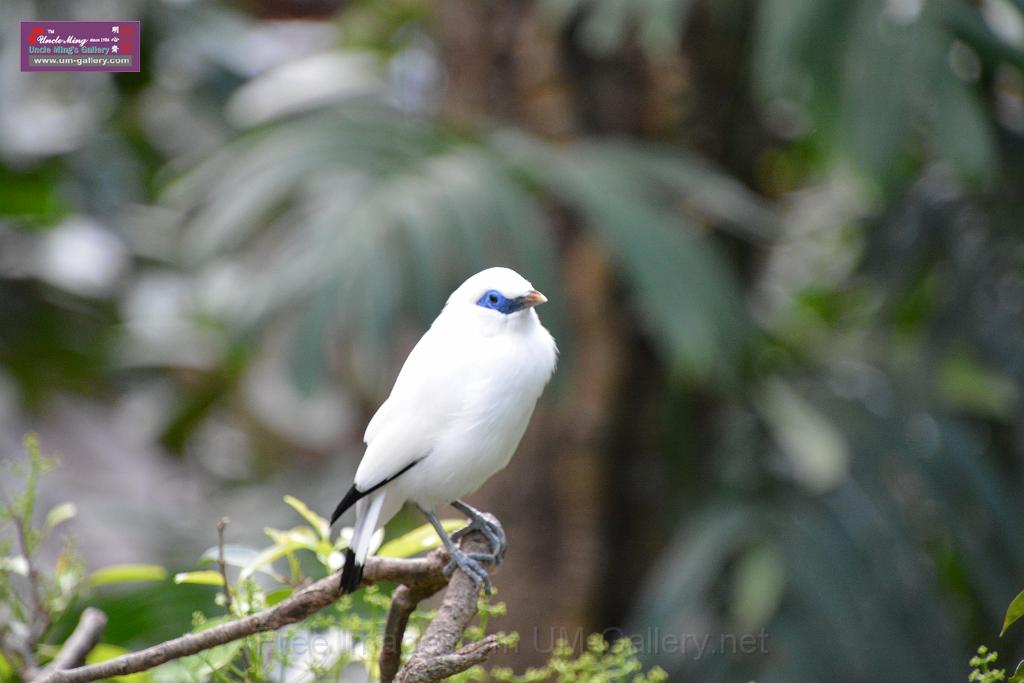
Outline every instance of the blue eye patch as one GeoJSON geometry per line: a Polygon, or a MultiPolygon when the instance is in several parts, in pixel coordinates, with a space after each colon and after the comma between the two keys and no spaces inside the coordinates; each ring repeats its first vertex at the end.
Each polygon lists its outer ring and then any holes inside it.
{"type": "Polygon", "coordinates": [[[505,296],[496,290],[488,290],[477,302],[478,306],[495,310],[503,314],[510,314],[523,309],[525,305],[525,297],[509,298],[505,296]]]}

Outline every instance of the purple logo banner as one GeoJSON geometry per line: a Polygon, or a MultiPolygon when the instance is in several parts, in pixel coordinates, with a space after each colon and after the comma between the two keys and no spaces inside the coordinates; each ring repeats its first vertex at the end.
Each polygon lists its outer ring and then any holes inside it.
{"type": "Polygon", "coordinates": [[[20,46],[21,56],[21,72],[140,72],[140,21],[22,21],[20,46]]]}

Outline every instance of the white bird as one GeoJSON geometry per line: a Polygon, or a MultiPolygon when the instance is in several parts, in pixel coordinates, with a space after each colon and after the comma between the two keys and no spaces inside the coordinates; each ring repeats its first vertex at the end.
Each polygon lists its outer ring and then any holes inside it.
{"type": "Polygon", "coordinates": [[[474,491],[509,462],[523,435],[541,392],[553,373],[558,352],[554,340],[541,324],[534,307],[548,300],[525,279],[511,269],[494,267],[473,275],[450,295],[447,304],[408,356],[388,399],[381,405],[365,429],[364,440],[367,447],[351,487],[332,515],[331,524],[354,504],[357,518],[341,579],[342,592],[349,593],[358,588],[374,531],[388,522],[407,501],[415,504],[437,531],[452,559],[445,572],[450,573],[458,566],[490,593],[490,580],[480,561],[500,561],[505,546],[502,530],[458,499],[474,491]],[[432,511],[440,503],[449,503],[469,517],[470,526],[453,535],[456,539],[470,527],[482,531],[491,545],[492,555],[468,555],[456,547],[432,511]]]}

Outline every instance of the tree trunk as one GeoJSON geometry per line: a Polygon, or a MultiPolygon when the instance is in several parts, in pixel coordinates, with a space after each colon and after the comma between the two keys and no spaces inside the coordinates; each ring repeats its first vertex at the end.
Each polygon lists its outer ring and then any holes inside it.
{"type": "MultiPolygon", "coordinates": [[[[509,604],[509,614],[499,627],[521,633],[519,653],[504,663],[520,666],[545,662],[556,639],[563,636],[579,646],[588,632],[603,627],[597,620],[608,615],[601,592],[615,574],[625,540],[609,538],[608,518],[625,512],[607,509],[621,497],[608,493],[616,484],[609,479],[616,459],[629,455],[613,452],[611,444],[625,441],[612,435],[621,390],[637,347],[626,342],[628,326],[608,258],[577,225],[574,217],[559,214],[554,222],[559,226],[571,336],[562,342],[561,375],[541,403],[516,457],[503,475],[492,479],[474,498],[483,508],[494,512],[506,526],[511,548],[500,580],[501,598],[509,604]]],[[[635,135],[665,123],[665,106],[647,107],[645,64],[635,55],[595,62],[573,49],[571,31],[558,35],[549,30],[535,2],[484,3],[477,0],[441,0],[437,29],[449,76],[445,115],[451,121],[477,125],[489,122],[510,123],[550,140],[566,141],[601,131],[635,135]]]]}

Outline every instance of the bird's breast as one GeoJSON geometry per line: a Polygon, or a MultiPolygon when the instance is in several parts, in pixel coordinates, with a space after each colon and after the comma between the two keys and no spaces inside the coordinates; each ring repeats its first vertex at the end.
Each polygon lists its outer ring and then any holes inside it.
{"type": "Polygon", "coordinates": [[[476,348],[477,353],[466,352],[464,369],[451,389],[461,397],[455,409],[441,425],[431,454],[418,466],[423,502],[450,500],[470,493],[507,464],[523,436],[537,401],[551,373],[553,358],[548,362],[534,350],[512,340],[492,339],[476,348]]]}

